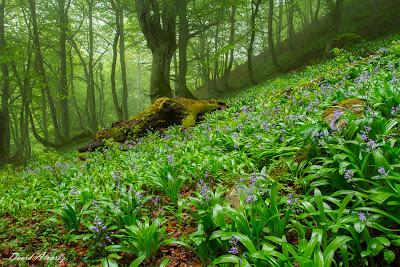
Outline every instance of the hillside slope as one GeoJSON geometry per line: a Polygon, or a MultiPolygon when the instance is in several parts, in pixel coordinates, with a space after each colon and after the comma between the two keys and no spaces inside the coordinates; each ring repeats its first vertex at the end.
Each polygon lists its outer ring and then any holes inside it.
{"type": "MultiPolygon", "coordinates": [[[[133,266],[211,266],[328,266],[332,265],[357,266],[400,266],[400,214],[400,149],[399,145],[400,97],[400,35],[387,39],[353,47],[352,52],[337,49],[335,59],[282,76],[228,99],[229,108],[206,116],[205,121],[191,129],[171,128],[162,133],[153,133],[131,144],[127,152],[112,147],[104,153],[90,153],[85,161],[80,161],[76,152],[61,154],[50,152],[38,155],[23,167],[8,166],[0,171],[0,211],[2,218],[0,225],[0,266],[19,266],[22,261],[12,257],[14,252],[26,257],[34,253],[46,253],[62,266],[98,266],[102,262],[103,266],[127,266],[135,259],[133,266]]],[[[30,263],[36,265],[44,264],[45,258],[33,258],[30,263]]]]}
{"type": "MultiPolygon", "coordinates": [[[[347,0],[344,7],[343,16],[338,37],[340,41],[334,44],[340,46],[345,46],[355,42],[364,42],[380,36],[386,36],[400,31],[400,3],[396,0],[381,0],[369,1],[347,0]],[[357,37],[359,39],[351,39],[357,37]]],[[[296,33],[295,42],[296,46],[290,50],[287,45],[287,40],[283,40],[282,49],[278,54],[278,60],[280,64],[280,71],[273,66],[270,52],[266,51],[254,56],[253,61],[254,74],[257,82],[261,82],[289,71],[306,66],[322,59],[326,56],[325,52],[327,43],[330,39],[329,32],[330,22],[327,16],[323,16],[315,24],[307,25],[301,31],[296,33]]],[[[223,88],[221,80],[217,81],[218,89],[206,88],[201,88],[195,92],[198,97],[206,99],[220,95],[228,94],[232,91],[238,91],[252,86],[248,76],[247,62],[235,67],[231,72],[229,83],[230,88],[229,92],[219,91],[223,88]]]]}

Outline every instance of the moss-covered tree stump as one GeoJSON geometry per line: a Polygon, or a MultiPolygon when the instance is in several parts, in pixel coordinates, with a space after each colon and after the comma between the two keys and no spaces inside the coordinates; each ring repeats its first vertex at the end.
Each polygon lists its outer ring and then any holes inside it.
{"type": "Polygon", "coordinates": [[[151,132],[164,129],[172,125],[181,125],[186,128],[194,126],[196,122],[202,119],[204,114],[217,110],[223,109],[227,107],[225,103],[214,100],[196,100],[181,98],[166,98],[164,97],[157,100],[142,112],[130,120],[117,122],[113,123],[111,127],[97,132],[96,136],[92,143],[80,148],[78,152],[87,152],[96,150],[98,148],[104,147],[107,140],[122,143],[142,137],[148,132],[151,131],[151,132]]]}

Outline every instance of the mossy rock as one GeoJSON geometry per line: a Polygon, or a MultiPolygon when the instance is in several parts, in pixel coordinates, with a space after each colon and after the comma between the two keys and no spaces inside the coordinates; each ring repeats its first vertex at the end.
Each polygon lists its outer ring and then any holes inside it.
{"type": "Polygon", "coordinates": [[[368,103],[364,100],[356,98],[352,98],[354,99],[347,99],[337,103],[326,109],[323,115],[323,119],[328,125],[332,125],[333,123],[339,128],[347,124],[347,121],[343,119],[339,119],[336,122],[334,117],[335,111],[340,111],[340,113],[350,112],[359,117],[361,117],[364,115],[365,109],[368,103]]]}
{"type": "Polygon", "coordinates": [[[105,129],[98,131],[93,142],[79,149],[79,152],[85,152],[92,151],[100,147],[105,146],[107,140],[122,143],[126,141],[133,140],[144,136],[147,132],[151,131],[151,132],[165,129],[173,125],[181,125],[186,128],[194,126],[196,122],[200,121],[205,113],[207,113],[226,108],[227,106],[225,103],[214,100],[196,100],[181,98],[169,98],[163,97],[155,101],[152,105],[148,107],[141,113],[126,121],[114,122],[110,128],[105,129]]]}

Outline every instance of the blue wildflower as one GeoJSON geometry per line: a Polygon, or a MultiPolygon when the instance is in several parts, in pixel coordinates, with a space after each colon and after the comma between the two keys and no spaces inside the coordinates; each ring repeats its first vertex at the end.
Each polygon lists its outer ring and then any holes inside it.
{"type": "Polygon", "coordinates": [[[359,212],[358,215],[359,219],[361,222],[365,222],[367,219],[366,214],[363,212],[359,212]]]}

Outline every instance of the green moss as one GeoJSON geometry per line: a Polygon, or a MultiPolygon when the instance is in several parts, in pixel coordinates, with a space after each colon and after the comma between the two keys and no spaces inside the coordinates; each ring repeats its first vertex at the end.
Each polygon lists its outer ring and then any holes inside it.
{"type": "Polygon", "coordinates": [[[145,134],[148,130],[152,131],[159,130],[174,124],[181,124],[183,127],[188,128],[194,126],[199,117],[205,113],[214,111],[221,107],[223,103],[213,100],[196,100],[181,98],[170,98],[162,97],[155,101],[152,105],[148,107],[142,112],[127,121],[114,123],[113,127],[99,131],[96,135],[96,140],[112,140],[117,142],[121,142],[137,138],[145,134]]]}
{"type": "Polygon", "coordinates": [[[365,107],[367,103],[366,101],[361,99],[354,98],[352,99],[347,99],[335,104],[327,109],[325,111],[323,116],[324,120],[327,124],[331,123],[333,119],[335,111],[338,110],[342,112],[348,111],[353,113],[358,116],[362,116],[364,112],[365,107]]]}

